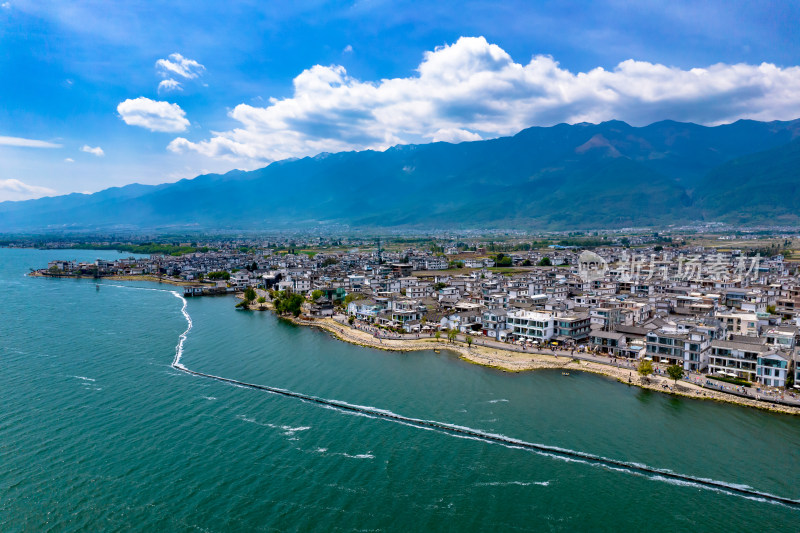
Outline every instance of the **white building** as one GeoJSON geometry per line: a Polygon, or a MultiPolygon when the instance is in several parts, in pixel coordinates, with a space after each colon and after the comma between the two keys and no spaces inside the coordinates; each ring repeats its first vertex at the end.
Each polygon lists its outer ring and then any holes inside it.
{"type": "Polygon", "coordinates": [[[522,310],[516,311],[509,311],[507,315],[507,327],[511,329],[515,337],[520,338],[541,341],[546,341],[550,339],[554,336],[556,321],[552,314],[544,312],[537,312],[522,310]]]}
{"type": "Polygon", "coordinates": [[[763,385],[770,387],[785,387],[789,363],[789,357],[781,353],[775,352],[759,355],[757,362],[757,371],[758,381],[763,385]]]}
{"type": "Polygon", "coordinates": [[[758,316],[754,313],[717,313],[716,318],[720,320],[728,332],[736,335],[751,336],[758,336],[758,316]]]}

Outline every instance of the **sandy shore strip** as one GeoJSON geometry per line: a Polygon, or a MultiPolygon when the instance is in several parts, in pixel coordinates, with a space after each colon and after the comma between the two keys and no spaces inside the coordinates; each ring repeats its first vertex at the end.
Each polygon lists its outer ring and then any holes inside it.
{"type": "Polygon", "coordinates": [[[625,368],[619,368],[613,365],[574,359],[564,356],[528,352],[524,353],[473,345],[469,347],[461,342],[451,343],[445,340],[437,340],[432,338],[404,339],[376,338],[371,333],[355,328],[343,325],[330,318],[315,319],[304,317],[299,319],[289,318],[294,324],[316,327],[326,330],[340,340],[362,346],[392,351],[447,350],[456,353],[462,359],[472,363],[511,372],[519,372],[543,369],[560,369],[565,372],[577,371],[594,373],[615,379],[622,383],[667,394],[735,404],[778,413],[800,415],[800,408],[763,402],[704,388],[690,382],[680,381],[675,387],[671,379],[660,376],[651,376],[643,383],[635,371],[625,368]]]}
{"type": "Polygon", "coordinates": [[[47,277],[63,279],[93,279],[99,281],[143,281],[161,283],[176,286],[202,285],[202,283],[179,280],[163,277],[159,277],[151,275],[119,275],[95,277],[91,275],[77,275],[73,274],[55,275],[38,271],[33,271],[26,275],[33,277],[47,277]]]}
{"type": "Polygon", "coordinates": [[[203,283],[186,281],[181,281],[168,278],[149,275],[116,275],[114,276],[106,276],[99,279],[103,280],[122,281],[144,281],[162,283],[177,286],[182,286],[203,285],[203,283]]]}

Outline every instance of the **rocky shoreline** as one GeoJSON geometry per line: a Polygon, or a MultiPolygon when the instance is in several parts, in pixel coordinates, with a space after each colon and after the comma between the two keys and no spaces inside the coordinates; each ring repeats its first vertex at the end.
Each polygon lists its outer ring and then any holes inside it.
{"type": "Polygon", "coordinates": [[[456,354],[462,359],[471,363],[508,372],[519,372],[546,369],[561,369],[565,372],[580,371],[606,376],[625,384],[662,393],[698,399],[729,403],[777,413],[800,415],[800,408],[754,400],[715,390],[706,389],[690,382],[682,381],[675,386],[670,379],[660,376],[652,376],[643,382],[635,371],[606,364],[574,359],[564,356],[528,352],[521,353],[475,345],[469,346],[431,338],[405,339],[376,338],[370,333],[344,325],[330,318],[283,318],[295,324],[323,329],[339,340],[361,346],[391,351],[406,352],[424,350],[447,350],[456,354]]]}

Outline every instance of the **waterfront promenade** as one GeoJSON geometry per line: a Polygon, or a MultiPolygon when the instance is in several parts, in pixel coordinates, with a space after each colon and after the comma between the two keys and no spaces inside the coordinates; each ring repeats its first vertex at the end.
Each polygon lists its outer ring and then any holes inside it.
{"type": "Polygon", "coordinates": [[[438,340],[431,334],[401,334],[380,329],[358,321],[351,326],[344,315],[336,315],[332,318],[295,320],[300,324],[317,326],[329,331],[342,340],[356,344],[387,350],[405,351],[433,349],[454,351],[462,358],[474,363],[507,371],[516,372],[547,368],[590,372],[605,375],[631,385],[672,394],[726,402],[796,415],[800,415],[800,399],[791,393],[783,395],[768,392],[754,387],[748,388],[711,380],[703,374],[690,373],[676,383],[666,375],[666,370],[654,364],[655,373],[645,379],[641,379],[637,372],[635,363],[622,358],[616,358],[598,354],[549,347],[545,348],[532,348],[498,341],[484,337],[474,337],[471,345],[466,344],[466,335],[459,333],[453,343],[444,338],[438,340]]]}

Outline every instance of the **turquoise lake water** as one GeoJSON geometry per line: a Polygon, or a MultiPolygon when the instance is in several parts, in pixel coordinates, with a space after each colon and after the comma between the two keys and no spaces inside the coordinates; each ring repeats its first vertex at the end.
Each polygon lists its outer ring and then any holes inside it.
{"type": "MultiPolygon", "coordinates": [[[[30,278],[25,273],[55,258],[85,260],[128,256],[116,252],[0,249],[0,531],[412,531],[678,531],[795,531],[800,529],[800,510],[693,485],[654,478],[359,415],[182,373],[170,367],[179,337],[188,325],[173,287],[149,283],[95,281],[30,278]]],[[[294,326],[265,313],[235,311],[232,297],[190,299],[186,308],[194,324],[185,342],[182,363],[193,370],[468,427],[520,439],[750,487],[779,496],[800,499],[800,418],[645,391],[586,373],[563,377],[559,371],[511,374],[468,364],[445,352],[392,353],[347,345],[320,331],[294,326]]]]}

